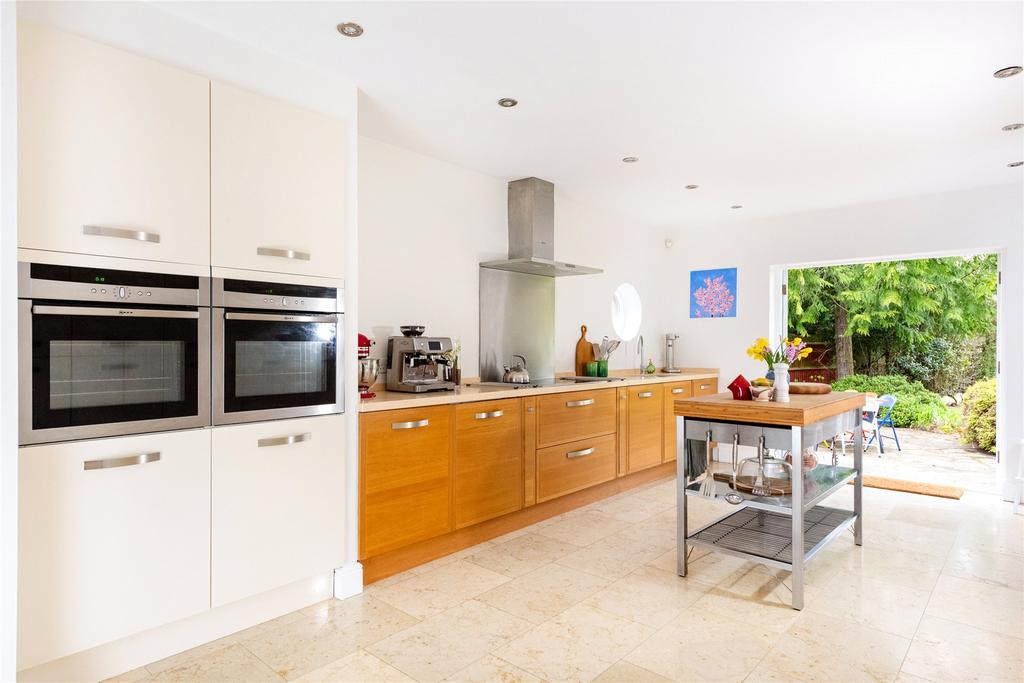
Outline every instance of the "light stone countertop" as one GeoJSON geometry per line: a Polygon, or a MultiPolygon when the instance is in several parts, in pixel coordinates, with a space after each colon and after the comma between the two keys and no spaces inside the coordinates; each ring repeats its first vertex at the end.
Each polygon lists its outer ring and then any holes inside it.
{"type": "MultiPolygon", "coordinates": [[[[491,386],[479,386],[472,381],[453,391],[439,391],[420,393],[395,392],[383,390],[381,384],[374,388],[377,395],[371,399],[361,399],[359,412],[369,412],[504,399],[538,395],[614,388],[619,387],[718,378],[719,370],[710,368],[683,368],[680,374],[658,374],[646,376],[637,375],[635,370],[613,371],[611,376],[625,379],[561,385],[557,386],[519,389],[491,386]]],[[[562,376],[568,373],[558,373],[562,376]]]]}

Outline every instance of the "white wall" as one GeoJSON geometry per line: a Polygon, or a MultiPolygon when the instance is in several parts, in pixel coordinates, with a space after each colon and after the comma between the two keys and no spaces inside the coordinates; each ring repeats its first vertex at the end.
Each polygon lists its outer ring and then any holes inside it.
{"type": "MultiPolygon", "coordinates": [[[[384,357],[386,337],[397,333],[400,324],[424,324],[430,334],[461,340],[463,348],[462,364],[464,377],[477,376],[479,353],[478,263],[507,256],[507,182],[369,138],[361,137],[359,175],[360,330],[378,341],[372,355],[384,357]]],[[[667,253],[660,238],[648,226],[588,208],[555,189],[555,258],[606,269],[604,274],[556,279],[556,370],[567,371],[573,369],[575,346],[583,322],[589,326],[588,339],[599,341],[602,335],[614,336],[610,325],[610,301],[615,287],[626,280],[635,283],[646,303],[642,332],[647,340],[648,355],[660,360],[662,351],[659,299],[665,291],[657,272],[667,264],[667,253]]],[[[624,347],[612,357],[612,367],[635,366],[636,362],[624,347]]]]}
{"type": "Polygon", "coordinates": [[[17,385],[16,255],[16,162],[17,158],[16,73],[16,7],[14,3],[0,2],[0,386],[9,388],[0,393],[0,681],[15,680],[16,665],[17,603],[17,521],[18,502],[17,431],[18,392],[9,389],[17,385]]]}
{"type": "Polygon", "coordinates": [[[1009,472],[1014,474],[1022,432],[1024,370],[1024,190],[1020,183],[853,206],[718,226],[694,226],[675,232],[676,247],[670,259],[669,273],[679,273],[680,280],[692,269],[738,266],[738,316],[734,319],[688,319],[687,297],[671,297],[668,318],[682,336],[683,361],[720,367],[724,386],[740,371],[748,377],[763,374],[763,365],[746,357],[745,349],[756,337],[769,335],[769,276],[772,266],[896,259],[925,255],[951,255],[1005,250],[1001,315],[999,333],[1003,362],[1000,391],[1004,398],[999,431],[1001,452],[1009,472]]]}

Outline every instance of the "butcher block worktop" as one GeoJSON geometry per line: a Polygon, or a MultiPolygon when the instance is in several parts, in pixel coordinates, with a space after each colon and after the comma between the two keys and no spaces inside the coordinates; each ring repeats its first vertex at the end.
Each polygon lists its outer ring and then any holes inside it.
{"type": "Polygon", "coordinates": [[[516,398],[559,393],[616,388],[640,385],[718,379],[718,369],[702,368],[685,368],[681,374],[658,374],[650,376],[637,375],[635,371],[612,372],[614,377],[621,377],[625,379],[579,383],[567,383],[559,386],[515,389],[495,386],[482,386],[472,383],[461,386],[454,391],[439,391],[418,394],[375,389],[377,396],[371,399],[361,399],[360,412],[369,412],[439,405],[445,405],[510,398],[516,398]]]}
{"type": "Polygon", "coordinates": [[[680,399],[674,402],[674,412],[676,416],[722,421],[802,427],[839,414],[859,408],[865,404],[866,394],[853,392],[837,392],[823,395],[791,395],[789,403],[765,402],[733,399],[731,393],[724,393],[680,399]]]}

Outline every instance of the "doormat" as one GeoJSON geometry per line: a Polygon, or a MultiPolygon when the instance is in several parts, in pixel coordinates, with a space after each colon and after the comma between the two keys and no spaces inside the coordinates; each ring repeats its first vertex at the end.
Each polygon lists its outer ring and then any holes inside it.
{"type": "MultiPolygon", "coordinates": [[[[959,500],[965,492],[963,488],[942,485],[872,476],[863,476],[863,485],[867,487],[904,492],[943,498],[959,500]]],[[[855,482],[851,481],[851,485],[855,482]]]]}

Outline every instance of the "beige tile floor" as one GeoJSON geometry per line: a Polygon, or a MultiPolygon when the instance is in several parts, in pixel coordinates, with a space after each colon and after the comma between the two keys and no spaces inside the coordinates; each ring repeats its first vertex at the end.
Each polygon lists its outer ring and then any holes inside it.
{"type": "MultiPolygon", "coordinates": [[[[641,683],[647,681],[1024,681],[1024,519],[986,490],[987,474],[970,462],[950,460],[942,468],[976,473],[977,481],[959,502],[865,488],[865,545],[857,548],[848,533],[814,559],[808,570],[806,608],[800,613],[789,608],[788,574],[724,556],[695,551],[689,578],[674,574],[674,480],[664,480],[563,515],[369,586],[364,594],[347,600],[325,602],[122,675],[123,681],[592,681],[641,683]]],[[[726,504],[691,498],[691,521],[700,525],[729,509],[726,504]]],[[[895,453],[867,466],[913,469],[895,453]]],[[[850,506],[852,487],[846,487],[829,504],[850,506]]]]}

